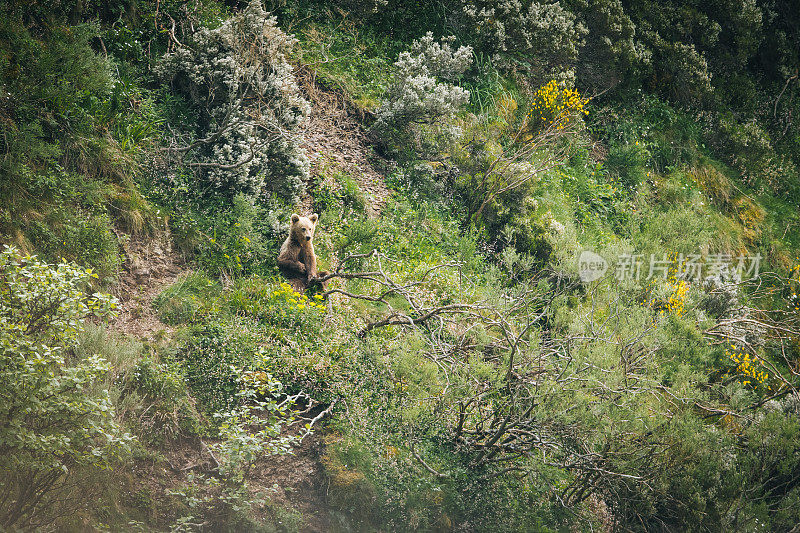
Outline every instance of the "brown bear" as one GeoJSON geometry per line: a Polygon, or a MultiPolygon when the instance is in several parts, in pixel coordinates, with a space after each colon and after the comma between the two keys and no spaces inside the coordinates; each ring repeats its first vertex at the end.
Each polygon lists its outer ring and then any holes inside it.
{"type": "Polygon", "coordinates": [[[313,244],[313,237],[318,218],[318,214],[313,214],[308,217],[302,217],[297,214],[292,214],[289,234],[281,248],[277,260],[281,272],[295,291],[302,293],[311,285],[316,277],[326,275],[328,272],[317,272],[316,257],[313,244]]]}

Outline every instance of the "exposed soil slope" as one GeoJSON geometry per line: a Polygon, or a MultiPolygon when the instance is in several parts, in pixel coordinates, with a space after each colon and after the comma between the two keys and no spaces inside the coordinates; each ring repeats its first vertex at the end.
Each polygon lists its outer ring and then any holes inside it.
{"type": "MultiPolygon", "coordinates": [[[[358,112],[343,95],[336,91],[324,88],[317,81],[313,73],[300,67],[296,72],[304,94],[312,105],[310,114],[302,129],[304,140],[302,146],[306,151],[311,161],[312,182],[308,188],[313,189],[313,178],[319,177],[327,165],[332,165],[338,170],[346,172],[352,176],[368,198],[367,213],[369,217],[377,218],[391,193],[385,183],[383,176],[375,166],[389,166],[371,148],[363,127],[357,116],[358,112]]],[[[313,207],[311,197],[307,196],[303,201],[303,209],[310,212],[313,207]]]]}
{"type": "Polygon", "coordinates": [[[115,292],[120,302],[119,315],[110,325],[112,329],[142,340],[157,340],[157,337],[171,334],[174,329],[160,321],[153,306],[153,301],[161,291],[173,283],[183,273],[187,270],[181,257],[173,248],[169,233],[163,233],[148,241],[130,241],[126,246],[125,252],[126,258],[120,280],[115,292]]]}

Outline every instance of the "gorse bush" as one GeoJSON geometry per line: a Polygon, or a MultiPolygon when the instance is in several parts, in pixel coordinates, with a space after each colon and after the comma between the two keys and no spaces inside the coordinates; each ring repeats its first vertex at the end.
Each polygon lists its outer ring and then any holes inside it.
{"type": "Polygon", "coordinates": [[[205,184],[228,196],[241,192],[254,197],[269,192],[293,199],[299,194],[308,172],[308,163],[296,137],[296,131],[308,110],[308,104],[300,94],[287,56],[296,41],[278,28],[275,19],[266,13],[260,0],[253,0],[243,10],[213,29],[205,27],[198,29],[185,44],[176,44],[176,51],[166,54],[155,70],[184,96],[198,114],[196,129],[176,140],[173,152],[182,156],[205,184]]]}
{"type": "Polygon", "coordinates": [[[254,278],[246,282],[239,283],[230,294],[226,303],[232,313],[242,316],[247,316],[258,319],[266,323],[277,325],[289,329],[308,330],[318,326],[320,312],[324,312],[326,308],[321,294],[316,294],[311,297],[293,290],[291,286],[285,281],[277,285],[254,278]]]}
{"type": "Polygon", "coordinates": [[[454,116],[469,100],[469,92],[454,84],[470,66],[472,61],[472,49],[463,45],[454,51],[451,45],[453,37],[436,42],[431,32],[414,42],[410,51],[401,53],[395,64],[396,72],[386,98],[377,113],[378,117],[372,130],[382,144],[391,150],[414,148],[421,156],[442,151],[459,136],[460,130],[451,123],[454,116]]]}
{"type": "Polygon", "coordinates": [[[117,451],[124,449],[128,437],[121,432],[114,419],[114,409],[107,390],[93,391],[92,386],[109,372],[109,365],[95,354],[76,359],[71,353],[86,318],[107,316],[114,308],[114,300],[106,295],[84,293],[93,274],[66,263],[50,266],[31,256],[24,256],[14,249],[7,247],[0,255],[0,379],[4,384],[0,392],[0,414],[4,422],[0,425],[0,525],[4,530],[19,527],[46,527],[54,517],[77,510],[87,503],[72,501],[70,490],[78,483],[76,469],[109,466],[117,451]]]}
{"type": "Polygon", "coordinates": [[[576,88],[560,87],[554,79],[537,90],[533,97],[531,108],[526,117],[528,121],[527,132],[532,135],[545,128],[552,126],[558,129],[564,129],[568,127],[570,122],[588,113],[585,107],[587,100],[581,97],[576,88]]]}

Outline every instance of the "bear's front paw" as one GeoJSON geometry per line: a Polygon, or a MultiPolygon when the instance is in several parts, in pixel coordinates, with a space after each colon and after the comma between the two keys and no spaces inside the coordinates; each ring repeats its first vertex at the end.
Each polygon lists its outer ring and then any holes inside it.
{"type": "Polygon", "coordinates": [[[298,267],[297,268],[299,272],[304,274],[308,271],[303,263],[298,263],[298,267]]]}

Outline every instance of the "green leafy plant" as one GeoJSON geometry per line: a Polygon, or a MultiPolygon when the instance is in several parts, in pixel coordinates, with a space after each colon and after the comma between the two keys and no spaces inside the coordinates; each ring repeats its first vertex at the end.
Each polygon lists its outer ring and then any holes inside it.
{"type": "Polygon", "coordinates": [[[294,444],[299,443],[310,430],[303,430],[297,435],[286,434],[284,429],[294,421],[289,412],[293,406],[291,399],[281,400],[283,386],[269,376],[255,388],[244,385],[238,400],[239,407],[214,415],[218,422],[219,440],[207,446],[215,464],[213,475],[202,473],[190,473],[181,487],[168,491],[184,502],[187,511],[173,525],[172,531],[192,531],[198,514],[213,529],[226,529],[231,528],[251,530],[260,528],[252,516],[252,511],[265,506],[268,501],[266,491],[251,492],[247,476],[257,461],[266,457],[291,453],[294,444]]]}
{"type": "Polygon", "coordinates": [[[125,450],[130,437],[122,433],[114,418],[114,409],[107,390],[93,390],[92,385],[109,371],[109,365],[96,355],[74,358],[72,350],[87,318],[108,316],[116,304],[112,297],[97,293],[87,295],[85,291],[93,273],[70,264],[49,265],[32,256],[23,256],[14,248],[7,247],[0,254],[0,378],[4,384],[0,391],[0,415],[4,421],[0,428],[0,522],[4,530],[21,526],[47,526],[52,517],[71,510],[69,505],[78,505],[69,498],[60,503],[59,498],[68,496],[78,469],[86,467],[108,467],[117,454],[125,450]]]}

